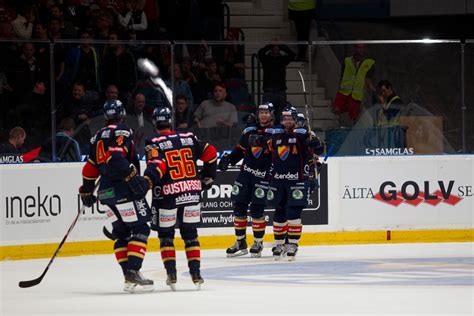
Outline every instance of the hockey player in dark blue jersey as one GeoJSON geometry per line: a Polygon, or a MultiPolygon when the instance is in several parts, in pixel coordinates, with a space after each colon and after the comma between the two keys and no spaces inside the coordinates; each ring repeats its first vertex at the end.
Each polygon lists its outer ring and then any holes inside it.
{"type": "Polygon", "coordinates": [[[112,223],[113,229],[112,235],[117,238],[114,245],[115,256],[122,269],[125,279],[125,285],[124,290],[129,292],[148,291],[153,291],[153,281],[144,278],[139,271],[141,267],[146,251],[148,238],[150,231],[147,223],[151,217],[151,211],[145,197],[146,193],[150,187],[149,179],[140,176],[139,164],[134,148],[132,130],[122,123],[125,115],[125,110],[120,100],[106,101],[103,108],[104,115],[107,120],[106,126],[100,129],[91,139],[88,159],[82,170],[83,184],[79,190],[82,201],[86,207],[90,207],[97,201],[97,197],[93,195],[96,180],[100,177],[100,183],[98,191],[98,201],[109,208],[107,215],[115,221],[112,223]]]}
{"type": "Polygon", "coordinates": [[[234,202],[234,224],[236,239],[235,244],[226,250],[227,257],[233,257],[248,254],[246,238],[247,216],[247,210],[250,209],[254,242],[250,249],[251,257],[260,257],[263,249],[263,240],[266,225],[264,215],[264,208],[266,204],[266,194],[268,187],[268,170],[271,163],[271,153],[266,143],[270,139],[272,131],[273,113],[273,103],[266,103],[258,106],[257,113],[258,124],[249,124],[243,131],[239,143],[229,155],[224,155],[219,162],[219,169],[223,171],[227,170],[229,164],[234,165],[243,159],[241,170],[234,184],[231,197],[234,202]]]}
{"type": "Polygon", "coordinates": [[[302,232],[301,213],[308,203],[308,198],[314,186],[315,179],[310,176],[310,166],[312,159],[313,148],[320,148],[321,144],[317,138],[312,138],[306,129],[297,127],[297,112],[293,109],[287,108],[282,111],[282,125],[273,128],[272,138],[269,142],[269,146],[272,152],[272,160],[271,175],[267,199],[269,204],[275,207],[273,222],[275,245],[272,250],[275,259],[280,259],[285,253],[289,260],[294,260],[298,247],[298,243],[302,232]],[[285,238],[289,243],[285,246],[285,238]]]}
{"type": "Polygon", "coordinates": [[[181,236],[184,241],[188,265],[192,280],[196,285],[198,289],[204,281],[200,273],[200,247],[197,228],[200,223],[201,191],[210,187],[216,176],[216,150],[214,146],[200,141],[190,132],[178,133],[171,130],[172,113],[168,107],[159,107],[154,110],[152,118],[157,134],[145,142],[147,165],[144,175],[153,181],[152,212],[152,229],[158,231],[162,259],[167,273],[166,283],[174,290],[177,279],[175,247],[174,246],[175,226],[179,227],[181,236]],[[201,160],[203,164],[202,170],[198,173],[197,160],[201,160]]]}

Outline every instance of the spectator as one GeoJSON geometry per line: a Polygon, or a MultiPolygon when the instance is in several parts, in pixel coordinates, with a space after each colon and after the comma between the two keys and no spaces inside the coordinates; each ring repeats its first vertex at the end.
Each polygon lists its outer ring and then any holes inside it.
{"type": "Polygon", "coordinates": [[[188,102],[188,106],[192,112],[194,109],[194,102],[193,97],[190,86],[187,82],[188,81],[183,80],[181,70],[181,65],[179,64],[175,64],[174,67],[174,84],[173,91],[175,95],[184,95],[186,98],[188,102]]]}
{"type": "Polygon", "coordinates": [[[26,132],[22,127],[16,126],[10,130],[9,135],[8,141],[4,143],[0,144],[0,163],[9,163],[22,162],[21,153],[21,148],[25,142],[26,136],[26,132]]]}
{"type": "Polygon", "coordinates": [[[187,131],[191,128],[194,123],[193,112],[189,109],[187,100],[184,95],[177,95],[175,103],[175,122],[177,131],[187,131]]]}
{"type": "Polygon", "coordinates": [[[358,118],[361,110],[361,103],[364,97],[365,91],[367,89],[374,93],[375,89],[370,78],[373,76],[375,60],[366,57],[365,45],[361,44],[356,44],[354,54],[345,58],[344,63],[343,74],[341,79],[339,91],[337,93],[334,102],[334,110],[336,114],[341,114],[347,112],[354,123],[358,118]]]}
{"type": "Polygon", "coordinates": [[[195,120],[199,128],[227,127],[231,127],[237,123],[237,112],[234,105],[225,101],[227,94],[225,85],[223,83],[219,83],[214,86],[213,94],[213,98],[202,102],[195,111],[195,120]]]}
{"type": "Polygon", "coordinates": [[[126,7],[127,11],[124,16],[118,14],[118,18],[119,24],[123,27],[128,30],[133,30],[136,34],[136,39],[142,40],[146,38],[144,36],[148,25],[146,16],[144,12],[141,8],[138,8],[138,0],[126,0],[126,7]]]}
{"type": "MultiPolygon", "coordinates": [[[[297,41],[309,41],[310,27],[311,21],[314,16],[315,0],[290,0],[288,3],[288,18],[294,22],[296,30],[297,36],[297,41]]],[[[307,61],[307,57],[306,55],[308,44],[299,44],[298,47],[297,60],[302,61],[307,61]]]]}
{"type": "Polygon", "coordinates": [[[195,99],[196,104],[200,103],[203,101],[212,97],[214,85],[218,83],[223,82],[222,78],[219,73],[217,64],[214,59],[207,59],[205,65],[206,63],[206,68],[205,72],[199,75],[198,78],[197,88],[196,90],[200,92],[199,94],[194,96],[196,100],[195,99]]]}
{"type": "Polygon", "coordinates": [[[75,0],[65,0],[64,3],[65,7],[64,12],[64,19],[71,22],[75,28],[76,32],[84,27],[84,21],[86,18],[85,6],[77,4],[79,3],[75,0]]]}
{"type": "Polygon", "coordinates": [[[263,68],[263,102],[272,102],[275,108],[274,114],[275,116],[275,122],[279,125],[281,113],[287,101],[286,88],[287,90],[286,81],[286,68],[291,61],[295,58],[295,54],[287,45],[279,44],[277,42],[278,38],[274,38],[275,42],[274,44],[267,45],[258,51],[258,56],[263,68]]]}
{"type": "Polygon", "coordinates": [[[87,30],[82,30],[80,33],[81,44],[77,47],[73,48],[67,53],[65,69],[65,73],[64,76],[68,84],[72,84],[74,82],[79,81],[84,83],[86,90],[97,91],[101,91],[99,79],[99,68],[98,55],[96,50],[89,41],[92,39],[91,32],[87,30]]]}
{"type": "Polygon", "coordinates": [[[403,102],[399,96],[394,93],[392,85],[388,80],[383,80],[378,83],[378,88],[380,93],[379,98],[381,107],[378,111],[377,116],[377,126],[400,126],[400,113],[403,106],[403,102]]]}
{"type": "Polygon", "coordinates": [[[79,143],[73,138],[75,134],[75,124],[73,118],[65,118],[60,121],[59,127],[59,131],[55,134],[56,146],[56,160],[53,159],[52,150],[52,142],[50,137],[42,146],[39,154],[40,160],[47,159],[48,161],[71,162],[76,162],[81,161],[81,153],[79,143]]]}
{"type": "Polygon", "coordinates": [[[133,138],[135,143],[136,153],[142,155],[144,152],[144,143],[145,139],[153,134],[153,126],[151,120],[151,114],[145,111],[145,97],[143,94],[137,93],[134,98],[133,107],[126,117],[125,120],[125,124],[130,127],[133,131],[133,138]]]}
{"type": "Polygon", "coordinates": [[[230,28],[227,32],[226,41],[233,42],[223,46],[222,60],[218,60],[218,64],[222,67],[221,73],[222,73],[225,79],[238,78],[243,79],[245,76],[245,65],[244,46],[235,42],[239,40],[239,30],[236,28],[230,28]]]}
{"type": "Polygon", "coordinates": [[[106,87],[105,99],[104,103],[110,100],[117,100],[119,95],[119,91],[116,85],[110,85],[106,87]]]}
{"type": "Polygon", "coordinates": [[[75,28],[71,21],[68,21],[64,19],[64,12],[61,6],[57,5],[53,5],[49,7],[49,11],[50,17],[52,17],[57,18],[60,22],[60,28],[61,36],[66,39],[76,38],[77,37],[77,33],[75,28]]]}
{"type": "Polygon", "coordinates": [[[11,22],[15,36],[22,39],[31,39],[32,35],[33,27],[33,23],[35,19],[33,13],[31,6],[27,5],[23,5],[19,8],[17,18],[11,22]]]}
{"type": "Polygon", "coordinates": [[[94,39],[101,40],[108,40],[110,35],[111,30],[113,26],[113,19],[111,15],[107,12],[102,12],[101,10],[101,12],[95,21],[94,39]]]}
{"type": "Polygon", "coordinates": [[[196,84],[197,82],[197,78],[194,71],[193,66],[193,60],[189,57],[184,57],[183,60],[181,70],[182,78],[191,86],[196,84]]]}
{"type": "Polygon", "coordinates": [[[90,120],[93,116],[94,112],[98,112],[98,110],[94,109],[94,105],[91,101],[86,99],[85,94],[85,89],[83,84],[77,81],[73,86],[71,96],[62,105],[58,110],[59,111],[58,116],[61,119],[69,117],[73,119],[77,127],[75,137],[79,144],[81,152],[85,154],[88,153],[91,134],[90,127],[90,120]]]}
{"type": "Polygon", "coordinates": [[[222,30],[223,30],[222,6],[223,2],[222,0],[198,0],[199,5],[201,14],[201,22],[202,24],[201,29],[201,33],[206,35],[206,40],[222,40],[223,38],[222,30]]]}
{"type": "Polygon", "coordinates": [[[18,97],[22,97],[33,85],[36,80],[43,79],[46,75],[40,67],[41,66],[38,62],[35,56],[35,48],[33,43],[24,43],[22,49],[22,53],[19,57],[17,63],[14,83],[13,87],[18,97]]]}
{"type": "Polygon", "coordinates": [[[105,48],[104,54],[101,60],[101,64],[103,77],[103,86],[115,85],[122,94],[119,99],[125,100],[129,100],[129,95],[136,83],[137,79],[136,64],[135,59],[128,49],[124,47],[124,45],[119,42],[120,38],[119,32],[115,31],[110,31],[109,38],[110,44],[105,48]]]}
{"type": "MultiPolygon", "coordinates": [[[[16,109],[18,120],[24,126],[29,129],[31,128],[37,131],[46,131],[50,125],[50,112],[51,112],[49,99],[46,93],[46,86],[44,80],[36,80],[32,85],[32,89],[23,95],[19,104],[16,109]]],[[[40,135],[36,134],[31,136],[30,139],[34,136],[40,137],[40,135]]]]}
{"type": "Polygon", "coordinates": [[[49,18],[48,27],[49,38],[54,40],[58,40],[62,39],[61,28],[61,23],[60,19],[53,17],[49,18]]]}
{"type": "MultiPolygon", "coordinates": [[[[33,38],[45,41],[48,41],[48,43],[41,42],[36,44],[36,56],[41,69],[46,72],[50,71],[49,70],[50,64],[50,47],[48,33],[48,29],[45,23],[41,22],[35,23],[33,38]]],[[[54,46],[55,76],[56,81],[59,81],[62,77],[64,73],[64,69],[65,65],[64,61],[65,57],[64,54],[64,50],[61,43],[56,43],[54,46]]],[[[62,38],[60,36],[59,38],[55,38],[55,40],[62,38]]],[[[59,21],[56,18],[55,21],[59,21]]]]}

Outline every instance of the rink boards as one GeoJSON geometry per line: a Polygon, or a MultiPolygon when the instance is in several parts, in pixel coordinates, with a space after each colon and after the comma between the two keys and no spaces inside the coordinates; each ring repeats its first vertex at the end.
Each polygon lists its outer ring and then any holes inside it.
{"type": "MultiPolygon", "coordinates": [[[[313,193],[310,204],[303,213],[304,233],[301,241],[302,245],[370,243],[474,241],[473,219],[474,211],[474,156],[470,155],[454,156],[422,156],[350,157],[330,158],[326,169],[320,175],[321,188],[313,193]]],[[[82,163],[64,163],[60,164],[30,164],[0,165],[0,260],[39,258],[51,256],[82,205],[76,191],[81,183],[81,173],[82,163]]],[[[203,197],[201,243],[202,249],[227,248],[233,241],[233,204],[230,198],[232,183],[239,170],[234,170],[226,173],[219,173],[216,183],[203,197]]],[[[85,210],[61,252],[62,256],[101,253],[111,253],[112,243],[103,236],[102,229],[104,225],[110,228],[103,206],[99,205],[85,210]]],[[[149,250],[158,250],[156,233],[152,233],[149,250]]],[[[270,208],[265,212],[268,227],[272,221],[273,212],[270,208]]],[[[269,226],[265,240],[269,242],[273,240],[269,226]]],[[[178,242],[177,249],[182,248],[182,243],[178,242]]],[[[246,233],[251,233],[250,226],[246,233]]]]}

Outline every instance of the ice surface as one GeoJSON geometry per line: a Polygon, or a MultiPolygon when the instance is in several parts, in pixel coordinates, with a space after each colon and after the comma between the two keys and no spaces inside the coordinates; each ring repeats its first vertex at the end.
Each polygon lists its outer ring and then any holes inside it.
{"type": "Polygon", "coordinates": [[[24,289],[18,287],[18,281],[34,279],[41,274],[49,259],[0,262],[1,293],[1,315],[107,315],[228,314],[291,314],[398,315],[474,315],[474,258],[473,243],[440,243],[436,244],[391,244],[300,247],[296,261],[273,261],[270,249],[264,249],[262,258],[239,257],[235,258],[225,258],[225,250],[202,250],[202,274],[205,280],[201,291],[196,291],[187,272],[187,265],[183,250],[177,253],[178,267],[177,291],[173,293],[165,283],[165,273],[159,253],[147,253],[142,271],[145,276],[155,281],[155,292],[143,294],[130,294],[123,291],[123,277],[113,255],[104,255],[57,258],[41,283],[35,287],[24,289]]]}

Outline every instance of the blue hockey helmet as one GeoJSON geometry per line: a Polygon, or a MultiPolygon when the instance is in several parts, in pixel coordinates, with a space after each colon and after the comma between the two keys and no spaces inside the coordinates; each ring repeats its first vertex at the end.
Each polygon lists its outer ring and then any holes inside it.
{"type": "Polygon", "coordinates": [[[172,113],[169,107],[157,107],[153,112],[152,116],[152,120],[153,124],[157,129],[162,128],[168,128],[171,126],[172,120],[172,113]]]}
{"type": "Polygon", "coordinates": [[[104,116],[107,120],[111,120],[122,119],[126,114],[125,108],[120,100],[108,100],[104,103],[103,110],[104,116]]]}
{"type": "Polygon", "coordinates": [[[305,127],[306,123],[306,119],[303,113],[298,113],[297,116],[297,125],[300,127],[305,127]]]}
{"type": "Polygon", "coordinates": [[[291,116],[295,121],[295,123],[298,119],[298,113],[296,109],[297,108],[291,107],[288,107],[284,108],[281,114],[281,116],[282,120],[284,116],[291,116]]]}
{"type": "Polygon", "coordinates": [[[258,104],[257,110],[257,114],[258,116],[258,112],[262,110],[268,110],[272,115],[274,111],[274,107],[273,103],[269,102],[265,102],[259,105],[258,104]]]}

